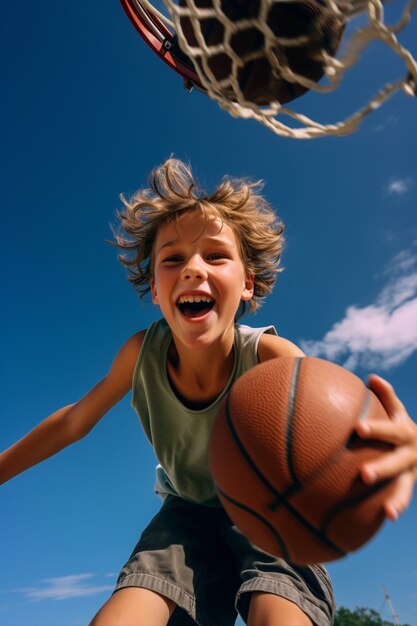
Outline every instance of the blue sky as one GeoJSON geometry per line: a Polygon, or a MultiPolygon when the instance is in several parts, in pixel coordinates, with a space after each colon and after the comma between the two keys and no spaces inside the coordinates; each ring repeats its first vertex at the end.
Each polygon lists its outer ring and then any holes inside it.
{"type": "MultiPolygon", "coordinates": [[[[284,268],[273,295],[257,315],[245,321],[254,325],[274,324],[280,333],[309,351],[351,367],[362,378],[372,370],[390,379],[414,418],[417,401],[417,241],[416,100],[399,94],[364,122],[356,135],[301,142],[277,137],[253,121],[235,120],[202,94],[183,92],[181,81],[140,40],[116,0],[65,3],[29,1],[5,4],[0,39],[3,59],[1,110],[2,161],[1,222],[2,345],[1,448],[6,448],[58,407],[75,401],[105,374],[118,348],[129,336],[159,316],[150,301],[140,304],[109,244],[120,192],[128,195],[145,184],[148,171],[171,154],[191,162],[200,181],[211,189],[224,174],[265,179],[265,194],[288,226],[284,268]]],[[[152,490],[155,460],[127,397],[81,442],[3,486],[0,492],[0,626],[75,626],[86,624],[108,595],[141,530],[160,505],[152,490]]],[[[415,501],[397,524],[390,523],[362,550],[329,567],[339,606],[370,606],[390,618],[382,589],[386,585],[401,623],[417,626],[417,551],[415,537],[417,506],[415,501]]],[[[333,97],[302,97],[297,104],[300,110],[333,122],[339,112],[349,113],[383,77],[402,76],[403,68],[377,45],[369,50],[358,70],[333,97]]],[[[417,34],[415,18],[403,39],[410,47],[417,34]]]]}

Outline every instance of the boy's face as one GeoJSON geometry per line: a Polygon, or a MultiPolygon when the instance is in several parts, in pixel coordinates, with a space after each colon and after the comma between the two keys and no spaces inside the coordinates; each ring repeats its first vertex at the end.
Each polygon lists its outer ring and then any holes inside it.
{"type": "Polygon", "coordinates": [[[151,282],[152,301],[159,306],[175,337],[188,346],[207,345],[233,332],[234,318],[241,299],[249,301],[253,294],[254,282],[253,275],[246,272],[240,253],[238,244],[233,229],[218,217],[206,215],[201,210],[192,210],[181,215],[177,222],[166,223],[160,228],[154,244],[154,276],[151,282]]]}

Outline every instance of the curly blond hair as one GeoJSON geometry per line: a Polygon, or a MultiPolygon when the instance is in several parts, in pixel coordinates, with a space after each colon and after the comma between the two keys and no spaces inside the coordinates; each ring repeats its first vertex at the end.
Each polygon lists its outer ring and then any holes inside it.
{"type": "MultiPolygon", "coordinates": [[[[211,195],[200,189],[194,180],[190,167],[179,160],[171,158],[150,172],[149,188],[138,190],[129,201],[121,196],[125,208],[117,212],[120,220],[120,231],[115,233],[115,245],[124,251],[117,257],[129,272],[129,279],[142,298],[150,289],[150,281],[153,275],[153,248],[159,228],[165,223],[179,218],[184,212],[197,209],[202,210],[206,217],[214,214],[233,229],[240,248],[242,259],[247,272],[254,272],[254,294],[249,303],[250,312],[256,311],[262,301],[272,290],[279,267],[284,238],[284,226],[264,197],[258,193],[263,183],[225,177],[211,195]]],[[[242,301],[237,317],[244,313],[246,302],[242,301]]]]}

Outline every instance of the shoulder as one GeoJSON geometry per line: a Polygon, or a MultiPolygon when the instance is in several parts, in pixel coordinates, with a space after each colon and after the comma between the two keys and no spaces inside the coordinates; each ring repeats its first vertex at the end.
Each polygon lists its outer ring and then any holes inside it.
{"type": "Polygon", "coordinates": [[[122,347],[120,351],[127,358],[137,358],[139,354],[145,337],[147,332],[147,328],[143,330],[139,331],[130,337],[128,339],[122,347]]]}
{"type": "Polygon", "coordinates": [[[290,341],[282,337],[265,333],[260,336],[258,347],[258,358],[260,363],[270,359],[285,356],[290,356],[301,357],[305,355],[300,348],[290,341]]]}
{"type": "Polygon", "coordinates": [[[132,378],[134,369],[139,356],[144,339],[147,331],[146,329],[138,332],[131,336],[122,346],[117,353],[109,372],[109,377],[121,377],[129,379],[132,378]]]}

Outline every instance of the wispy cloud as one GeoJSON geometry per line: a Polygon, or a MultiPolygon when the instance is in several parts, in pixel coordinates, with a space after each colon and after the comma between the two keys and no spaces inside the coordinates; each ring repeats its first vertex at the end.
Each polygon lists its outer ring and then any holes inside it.
{"type": "Polygon", "coordinates": [[[386,186],[386,193],[389,195],[398,196],[402,196],[410,190],[413,185],[413,180],[410,176],[409,178],[391,178],[388,182],[386,186]]]}
{"type": "Polygon", "coordinates": [[[32,586],[8,590],[1,590],[4,592],[21,594],[29,600],[64,600],[71,598],[95,595],[100,593],[112,591],[115,586],[106,584],[96,584],[91,581],[97,575],[90,573],[82,573],[82,574],[60,577],[44,579],[32,586]]]}
{"type": "Polygon", "coordinates": [[[377,296],[375,302],[363,307],[352,305],[347,308],[344,318],[336,323],[320,340],[304,340],[300,343],[305,352],[311,356],[321,356],[330,360],[340,362],[346,367],[353,370],[359,367],[384,370],[388,370],[403,363],[417,348],[417,255],[411,249],[400,253],[394,258],[384,272],[386,284],[377,296]]]}
{"type": "Polygon", "coordinates": [[[398,119],[395,115],[390,115],[379,124],[372,129],[372,132],[381,132],[398,124],[398,119]]]}

